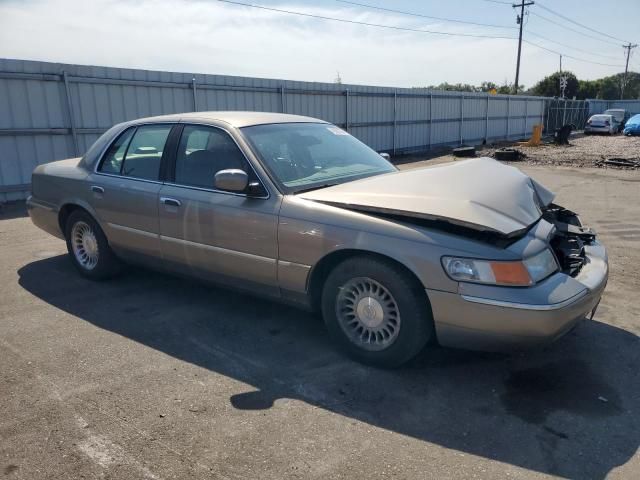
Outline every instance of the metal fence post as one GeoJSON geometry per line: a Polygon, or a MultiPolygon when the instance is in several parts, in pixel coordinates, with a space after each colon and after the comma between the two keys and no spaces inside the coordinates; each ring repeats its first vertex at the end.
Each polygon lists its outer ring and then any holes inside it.
{"type": "Polygon", "coordinates": [[[541,123],[543,130],[544,133],[545,129],[545,117],[544,112],[545,114],[545,108],[546,100],[542,99],[541,102],[540,125],[541,123]]]}
{"type": "Polygon", "coordinates": [[[192,79],[192,84],[193,104],[193,111],[196,112],[198,111],[197,104],[196,85],[196,80],[194,76],[192,79]]]}
{"type": "Polygon", "coordinates": [[[485,123],[485,136],[484,140],[486,144],[487,143],[489,138],[488,134],[489,122],[489,110],[490,98],[490,94],[487,93],[486,102],[485,123]]]}
{"type": "Polygon", "coordinates": [[[430,92],[429,97],[429,135],[428,148],[430,151],[432,147],[433,131],[433,94],[434,93],[430,92]]]}
{"type": "Polygon", "coordinates": [[[66,101],[69,113],[70,128],[74,145],[74,151],[77,156],[81,155],[80,154],[74,115],[74,113],[70,90],[69,86],[68,77],[66,71],[63,71],[62,74],[65,90],[66,97],[66,101]]]}
{"type": "Polygon", "coordinates": [[[281,112],[284,113],[285,113],[286,109],[285,98],[285,89],[284,85],[281,85],[280,88],[280,94],[281,112]]]}
{"type": "Polygon", "coordinates": [[[461,95],[460,110],[461,115],[460,120],[460,145],[464,144],[463,143],[463,137],[464,117],[464,94],[461,95]]]}
{"type": "Polygon", "coordinates": [[[526,136],[527,134],[528,113],[528,98],[526,98],[524,99],[525,105],[524,125],[524,131],[523,135],[526,136]]]}
{"type": "Polygon", "coordinates": [[[397,91],[398,90],[394,89],[394,95],[393,116],[393,155],[397,154],[396,153],[396,149],[397,123],[397,91]]]}
{"type": "Polygon", "coordinates": [[[506,134],[506,138],[508,141],[510,134],[510,99],[511,101],[510,95],[507,99],[507,123],[506,134]]]}
{"type": "Polygon", "coordinates": [[[349,89],[346,89],[344,93],[345,93],[345,125],[346,127],[345,129],[348,133],[349,129],[349,89]]]}

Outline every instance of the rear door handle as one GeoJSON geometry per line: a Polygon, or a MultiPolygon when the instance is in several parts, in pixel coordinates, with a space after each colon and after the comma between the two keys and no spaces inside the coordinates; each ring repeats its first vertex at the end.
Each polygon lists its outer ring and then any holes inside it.
{"type": "Polygon", "coordinates": [[[178,200],[173,198],[165,197],[161,197],[160,199],[161,203],[162,203],[169,206],[180,207],[182,203],[178,200]]]}
{"type": "Polygon", "coordinates": [[[103,194],[104,192],[104,188],[100,186],[93,185],[92,187],[91,185],[91,189],[94,193],[103,194]]]}

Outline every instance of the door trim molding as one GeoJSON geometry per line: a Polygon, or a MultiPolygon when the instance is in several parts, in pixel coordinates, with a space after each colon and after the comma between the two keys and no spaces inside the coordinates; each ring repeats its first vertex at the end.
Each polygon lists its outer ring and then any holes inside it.
{"type": "Polygon", "coordinates": [[[271,264],[276,264],[276,259],[230,249],[210,245],[162,235],[159,235],[160,240],[162,240],[203,249],[216,252],[260,261],[271,264]]]}

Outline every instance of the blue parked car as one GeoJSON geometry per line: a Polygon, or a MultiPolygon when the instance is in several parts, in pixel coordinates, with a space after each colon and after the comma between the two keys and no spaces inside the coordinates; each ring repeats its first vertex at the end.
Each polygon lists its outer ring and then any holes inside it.
{"type": "Polygon", "coordinates": [[[624,135],[640,135],[640,114],[636,114],[629,119],[626,123],[623,131],[624,135]]]}

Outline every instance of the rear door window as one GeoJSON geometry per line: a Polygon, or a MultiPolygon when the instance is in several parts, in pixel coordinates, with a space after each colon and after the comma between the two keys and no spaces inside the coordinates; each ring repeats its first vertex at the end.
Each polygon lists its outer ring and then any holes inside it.
{"type": "Polygon", "coordinates": [[[128,129],[116,139],[105,154],[98,170],[99,172],[149,180],[159,180],[160,167],[162,156],[172,125],[147,125],[128,129]]]}
{"type": "Polygon", "coordinates": [[[99,172],[119,175],[121,171],[123,161],[127,148],[135,130],[135,128],[130,128],[120,135],[111,145],[106,153],[98,170],[99,172]]]}
{"type": "Polygon", "coordinates": [[[121,170],[121,174],[125,176],[150,180],[158,180],[162,156],[172,125],[166,125],[149,125],[138,127],[127,148],[121,170]]]}

